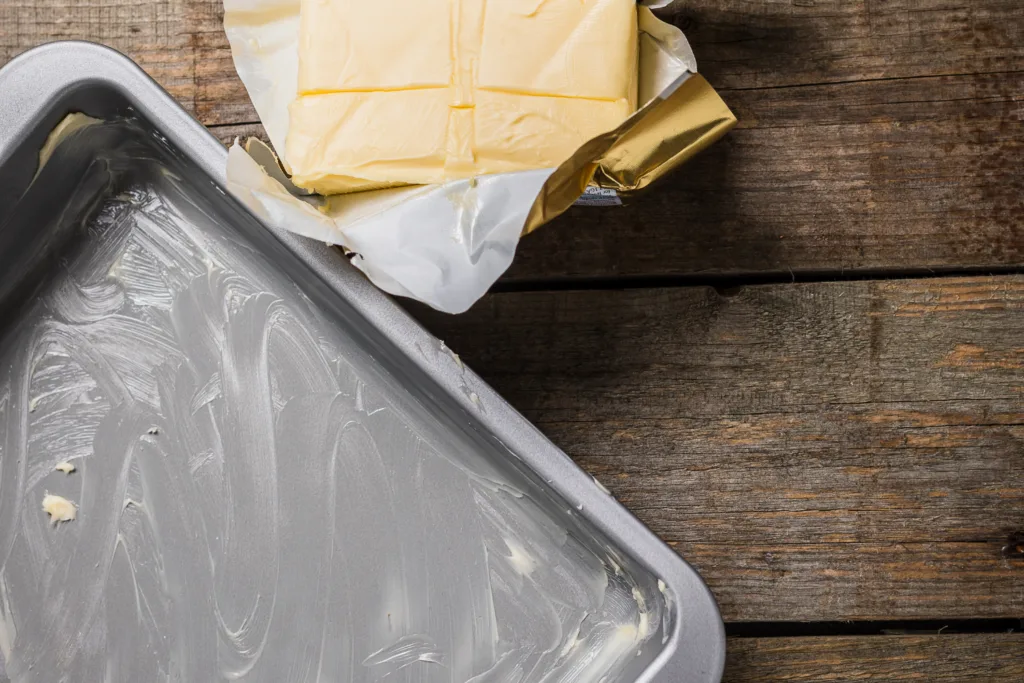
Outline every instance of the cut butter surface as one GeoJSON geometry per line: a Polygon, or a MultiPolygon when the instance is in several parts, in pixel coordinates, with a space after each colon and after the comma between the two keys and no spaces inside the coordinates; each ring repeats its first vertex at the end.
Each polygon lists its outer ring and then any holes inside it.
{"type": "Polygon", "coordinates": [[[430,184],[467,177],[558,166],[588,140],[618,126],[636,110],[638,32],[636,0],[301,0],[298,96],[291,106],[286,153],[295,184],[327,195],[402,184],[430,184]]]}

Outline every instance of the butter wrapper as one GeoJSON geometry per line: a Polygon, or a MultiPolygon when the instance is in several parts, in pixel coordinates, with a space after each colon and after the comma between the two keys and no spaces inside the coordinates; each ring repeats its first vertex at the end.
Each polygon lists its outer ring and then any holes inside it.
{"type": "Polygon", "coordinates": [[[392,294],[417,299],[443,312],[460,313],[470,308],[511,265],[520,239],[577,203],[606,206],[620,202],[620,197],[646,187],[722,137],[737,121],[710,85],[697,72],[694,56],[682,32],[657,18],[651,10],[675,5],[676,0],[640,0],[638,10],[640,35],[639,110],[617,128],[588,142],[558,168],[490,175],[438,185],[401,187],[330,197],[311,197],[287,181],[288,160],[282,157],[289,125],[289,106],[297,94],[300,0],[224,0],[224,23],[236,67],[270,139],[273,151],[254,138],[229,150],[227,175],[229,190],[267,223],[354,252],[352,261],[375,285],[392,294]]]}

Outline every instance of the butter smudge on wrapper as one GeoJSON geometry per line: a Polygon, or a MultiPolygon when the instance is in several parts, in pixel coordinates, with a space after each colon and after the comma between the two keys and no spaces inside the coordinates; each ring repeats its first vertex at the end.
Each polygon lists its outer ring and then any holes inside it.
{"type": "Polygon", "coordinates": [[[711,86],[696,71],[694,55],[681,31],[657,18],[651,10],[669,7],[679,0],[641,0],[639,4],[639,110],[617,128],[585,144],[559,168],[489,175],[441,184],[392,188],[321,198],[292,186],[276,162],[288,172],[287,158],[281,158],[289,126],[289,107],[298,92],[299,30],[300,0],[224,0],[224,22],[236,68],[260,117],[277,157],[256,139],[229,149],[227,176],[229,189],[264,221],[297,234],[338,246],[356,254],[352,261],[375,285],[392,294],[416,299],[446,313],[461,313],[470,308],[511,265],[520,238],[565,212],[591,185],[620,197],[645,188],[715,142],[734,126],[737,120],[711,86]]]}

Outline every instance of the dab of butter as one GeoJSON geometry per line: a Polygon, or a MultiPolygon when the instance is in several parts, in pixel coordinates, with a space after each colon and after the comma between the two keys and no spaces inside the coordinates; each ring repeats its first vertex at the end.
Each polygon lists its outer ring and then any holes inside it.
{"type": "Polygon", "coordinates": [[[59,463],[55,466],[55,470],[63,473],[68,475],[76,471],[76,467],[69,462],[64,462],[59,463]]]}
{"type": "Polygon", "coordinates": [[[60,496],[50,494],[46,494],[43,499],[42,504],[42,508],[45,513],[49,515],[54,525],[63,522],[67,522],[75,520],[77,516],[77,506],[71,501],[60,496]]]}

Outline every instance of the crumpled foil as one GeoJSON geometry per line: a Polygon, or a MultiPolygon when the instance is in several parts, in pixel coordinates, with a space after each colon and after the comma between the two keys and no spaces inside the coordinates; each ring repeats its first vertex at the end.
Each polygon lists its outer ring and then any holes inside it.
{"type": "Polygon", "coordinates": [[[657,18],[651,10],[674,5],[676,0],[640,0],[639,5],[640,48],[639,111],[617,128],[588,142],[559,168],[491,175],[437,185],[400,187],[325,198],[313,197],[291,185],[281,168],[288,169],[287,159],[281,157],[288,129],[288,107],[297,94],[299,19],[300,0],[224,0],[224,22],[235,64],[277,155],[255,138],[230,148],[227,172],[228,188],[251,210],[268,223],[354,252],[352,262],[385,292],[422,301],[443,312],[460,313],[470,308],[511,265],[520,238],[563,213],[592,185],[621,195],[641,190],[722,137],[737,121],[709,84],[696,71],[694,55],[681,31],[657,18]]]}

